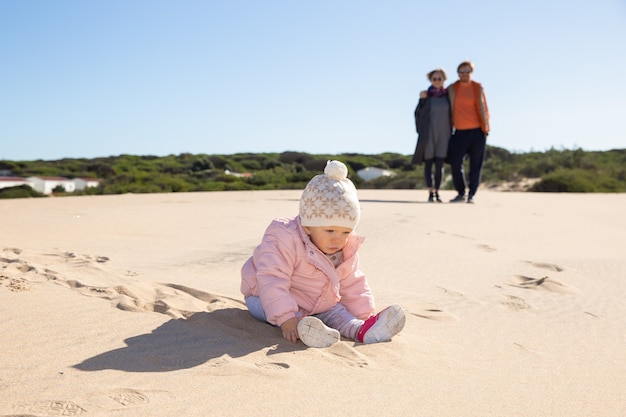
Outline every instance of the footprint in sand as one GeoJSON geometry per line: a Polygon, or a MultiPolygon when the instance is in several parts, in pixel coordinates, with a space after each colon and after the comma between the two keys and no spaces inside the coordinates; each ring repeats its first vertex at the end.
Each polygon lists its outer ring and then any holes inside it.
{"type": "Polygon", "coordinates": [[[4,271],[6,274],[10,274],[14,275],[19,274],[25,274],[35,270],[35,267],[32,266],[18,257],[16,256],[21,254],[23,250],[16,248],[4,248],[0,253],[0,270],[4,271]]]}
{"type": "Polygon", "coordinates": [[[540,278],[528,277],[530,276],[517,275],[510,279],[506,280],[506,283],[511,286],[527,289],[548,291],[553,292],[566,294],[579,293],[578,289],[571,287],[556,279],[546,276],[540,278]]]}
{"type": "Polygon", "coordinates": [[[518,311],[521,310],[527,310],[532,308],[523,298],[511,295],[504,294],[505,300],[500,303],[509,309],[518,311]]]}
{"type": "Polygon", "coordinates": [[[466,296],[462,293],[452,290],[450,290],[444,287],[436,287],[442,290],[445,294],[451,295],[456,297],[460,297],[462,298],[466,296]]]}
{"type": "Polygon", "coordinates": [[[19,278],[11,278],[0,274],[0,286],[6,286],[10,291],[17,292],[21,292],[30,290],[31,288],[27,281],[23,279],[19,278]]]}
{"type": "Polygon", "coordinates": [[[14,292],[30,290],[33,283],[51,281],[87,296],[107,299],[120,310],[136,312],[154,312],[168,315],[174,318],[187,318],[198,312],[211,311],[233,305],[242,306],[241,301],[170,283],[146,283],[133,279],[137,274],[130,271],[114,269],[107,264],[110,260],[108,256],[82,254],[66,251],[39,253],[28,253],[17,248],[5,248],[0,251],[0,288],[5,287],[14,292]]]}
{"type": "MultiPolygon", "coordinates": [[[[16,248],[3,248],[0,252],[4,258],[5,257],[6,257],[10,259],[15,259],[16,255],[20,255],[22,251],[22,249],[16,248]]],[[[5,259],[0,259],[0,260],[4,260],[5,259]]]]}
{"type": "Polygon", "coordinates": [[[4,286],[11,291],[16,292],[27,291],[31,288],[28,281],[21,276],[35,270],[36,269],[14,256],[20,254],[22,250],[15,248],[6,248],[1,251],[2,256],[0,258],[0,287],[4,286]]]}
{"type": "Polygon", "coordinates": [[[325,350],[319,352],[324,356],[330,357],[334,359],[338,359],[349,366],[359,368],[365,368],[371,366],[368,359],[369,358],[347,343],[340,342],[334,344],[325,350]]]}
{"type": "Polygon", "coordinates": [[[125,388],[121,388],[90,395],[84,398],[85,407],[90,409],[95,408],[111,410],[118,410],[133,407],[140,407],[149,404],[153,405],[155,404],[168,402],[174,399],[174,395],[168,391],[160,391],[156,390],[144,391],[140,391],[133,389],[125,388]]]}
{"type": "Polygon", "coordinates": [[[21,404],[14,407],[19,410],[37,415],[54,416],[77,416],[86,413],[86,410],[77,404],[71,401],[42,400],[27,404],[21,404]]]}
{"type": "Polygon", "coordinates": [[[514,345],[523,350],[530,353],[540,355],[544,355],[543,353],[529,348],[517,342],[513,342],[514,345]]]}
{"type": "Polygon", "coordinates": [[[455,315],[436,308],[426,308],[428,309],[423,309],[416,312],[410,310],[409,313],[417,317],[435,321],[459,321],[459,317],[455,315]]]}
{"type": "Polygon", "coordinates": [[[125,407],[132,406],[136,406],[146,404],[149,402],[147,396],[138,391],[132,390],[117,390],[119,391],[109,393],[109,398],[115,402],[125,407]]]}
{"type": "Polygon", "coordinates": [[[549,270],[559,272],[565,271],[563,270],[565,269],[557,265],[549,263],[537,262],[527,261],[525,262],[535,267],[549,270]]]}
{"type": "Polygon", "coordinates": [[[12,259],[0,258],[0,262],[5,263],[2,267],[3,270],[10,272],[24,274],[35,270],[35,268],[24,262],[19,259],[12,259]]]}
{"type": "Polygon", "coordinates": [[[274,362],[266,362],[260,363],[258,362],[254,365],[258,367],[258,368],[272,370],[282,370],[290,368],[289,364],[284,363],[274,362]]]}
{"type": "Polygon", "coordinates": [[[13,414],[9,415],[1,415],[0,417],[38,417],[38,416],[31,414],[13,414]]]}
{"type": "MultiPolygon", "coordinates": [[[[474,240],[474,239],[468,236],[461,235],[457,234],[450,234],[450,236],[463,239],[474,240]]],[[[438,229],[437,233],[444,234],[444,235],[448,235],[448,233],[444,231],[439,231],[438,229]]]]}
{"type": "Polygon", "coordinates": [[[483,244],[479,244],[481,245],[477,245],[477,248],[482,250],[486,252],[495,252],[496,250],[496,249],[489,246],[490,245],[483,244]]]}

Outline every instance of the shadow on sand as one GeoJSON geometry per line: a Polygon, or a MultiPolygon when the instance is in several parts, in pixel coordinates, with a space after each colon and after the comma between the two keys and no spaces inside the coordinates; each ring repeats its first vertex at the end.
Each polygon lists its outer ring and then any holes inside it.
{"type": "Polygon", "coordinates": [[[227,355],[234,358],[243,356],[272,347],[271,354],[306,349],[301,343],[291,344],[282,338],[279,330],[268,324],[263,323],[251,317],[246,310],[235,308],[227,308],[208,312],[198,312],[186,319],[172,319],[149,333],[125,339],[127,346],[97,355],[72,367],[83,371],[118,370],[133,372],[164,372],[190,368],[203,364],[212,359],[227,355]]]}

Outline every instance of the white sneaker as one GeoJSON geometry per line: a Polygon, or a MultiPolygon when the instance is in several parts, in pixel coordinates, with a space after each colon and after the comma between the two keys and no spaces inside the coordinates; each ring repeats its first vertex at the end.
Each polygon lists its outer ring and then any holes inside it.
{"type": "Polygon", "coordinates": [[[320,319],[312,316],[306,316],[298,322],[297,329],[299,338],[306,346],[318,348],[329,347],[340,340],[340,333],[336,330],[326,326],[320,319]]]}
{"type": "Polygon", "coordinates": [[[395,304],[384,309],[375,316],[373,316],[366,320],[359,331],[357,337],[357,341],[364,343],[370,343],[385,342],[389,340],[403,329],[406,319],[404,311],[399,305],[395,304]]]}

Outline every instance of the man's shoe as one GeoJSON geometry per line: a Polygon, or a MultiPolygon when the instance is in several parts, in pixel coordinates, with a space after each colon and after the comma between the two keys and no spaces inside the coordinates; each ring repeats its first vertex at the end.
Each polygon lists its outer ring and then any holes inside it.
{"type": "Polygon", "coordinates": [[[467,200],[467,203],[472,204],[474,203],[473,197],[471,196],[469,196],[467,200]]]}
{"type": "Polygon", "coordinates": [[[335,329],[328,327],[318,318],[311,316],[306,316],[299,321],[297,327],[299,339],[306,345],[310,347],[319,348],[329,347],[340,340],[340,333],[335,329]]]}
{"type": "Polygon", "coordinates": [[[377,314],[366,320],[357,333],[357,341],[366,344],[370,343],[385,342],[391,340],[391,338],[402,330],[405,324],[406,317],[403,309],[399,305],[395,304],[386,308],[377,314]]]}
{"type": "Polygon", "coordinates": [[[451,200],[450,199],[450,203],[456,203],[465,202],[465,198],[464,195],[460,194],[459,193],[456,197],[451,200]]]}

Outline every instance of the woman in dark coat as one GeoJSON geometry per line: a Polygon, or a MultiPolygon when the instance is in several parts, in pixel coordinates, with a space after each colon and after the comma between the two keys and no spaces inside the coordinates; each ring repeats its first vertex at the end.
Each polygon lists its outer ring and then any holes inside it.
{"type": "Polygon", "coordinates": [[[443,86],[446,79],[446,73],[441,67],[428,73],[427,76],[432,85],[427,90],[421,92],[419,101],[414,113],[418,140],[412,162],[418,165],[424,162],[424,174],[426,185],[429,190],[429,202],[441,202],[438,192],[443,178],[444,162],[447,155],[448,146],[452,131],[450,104],[446,90],[443,86]],[[433,164],[435,169],[433,174],[433,164]]]}

